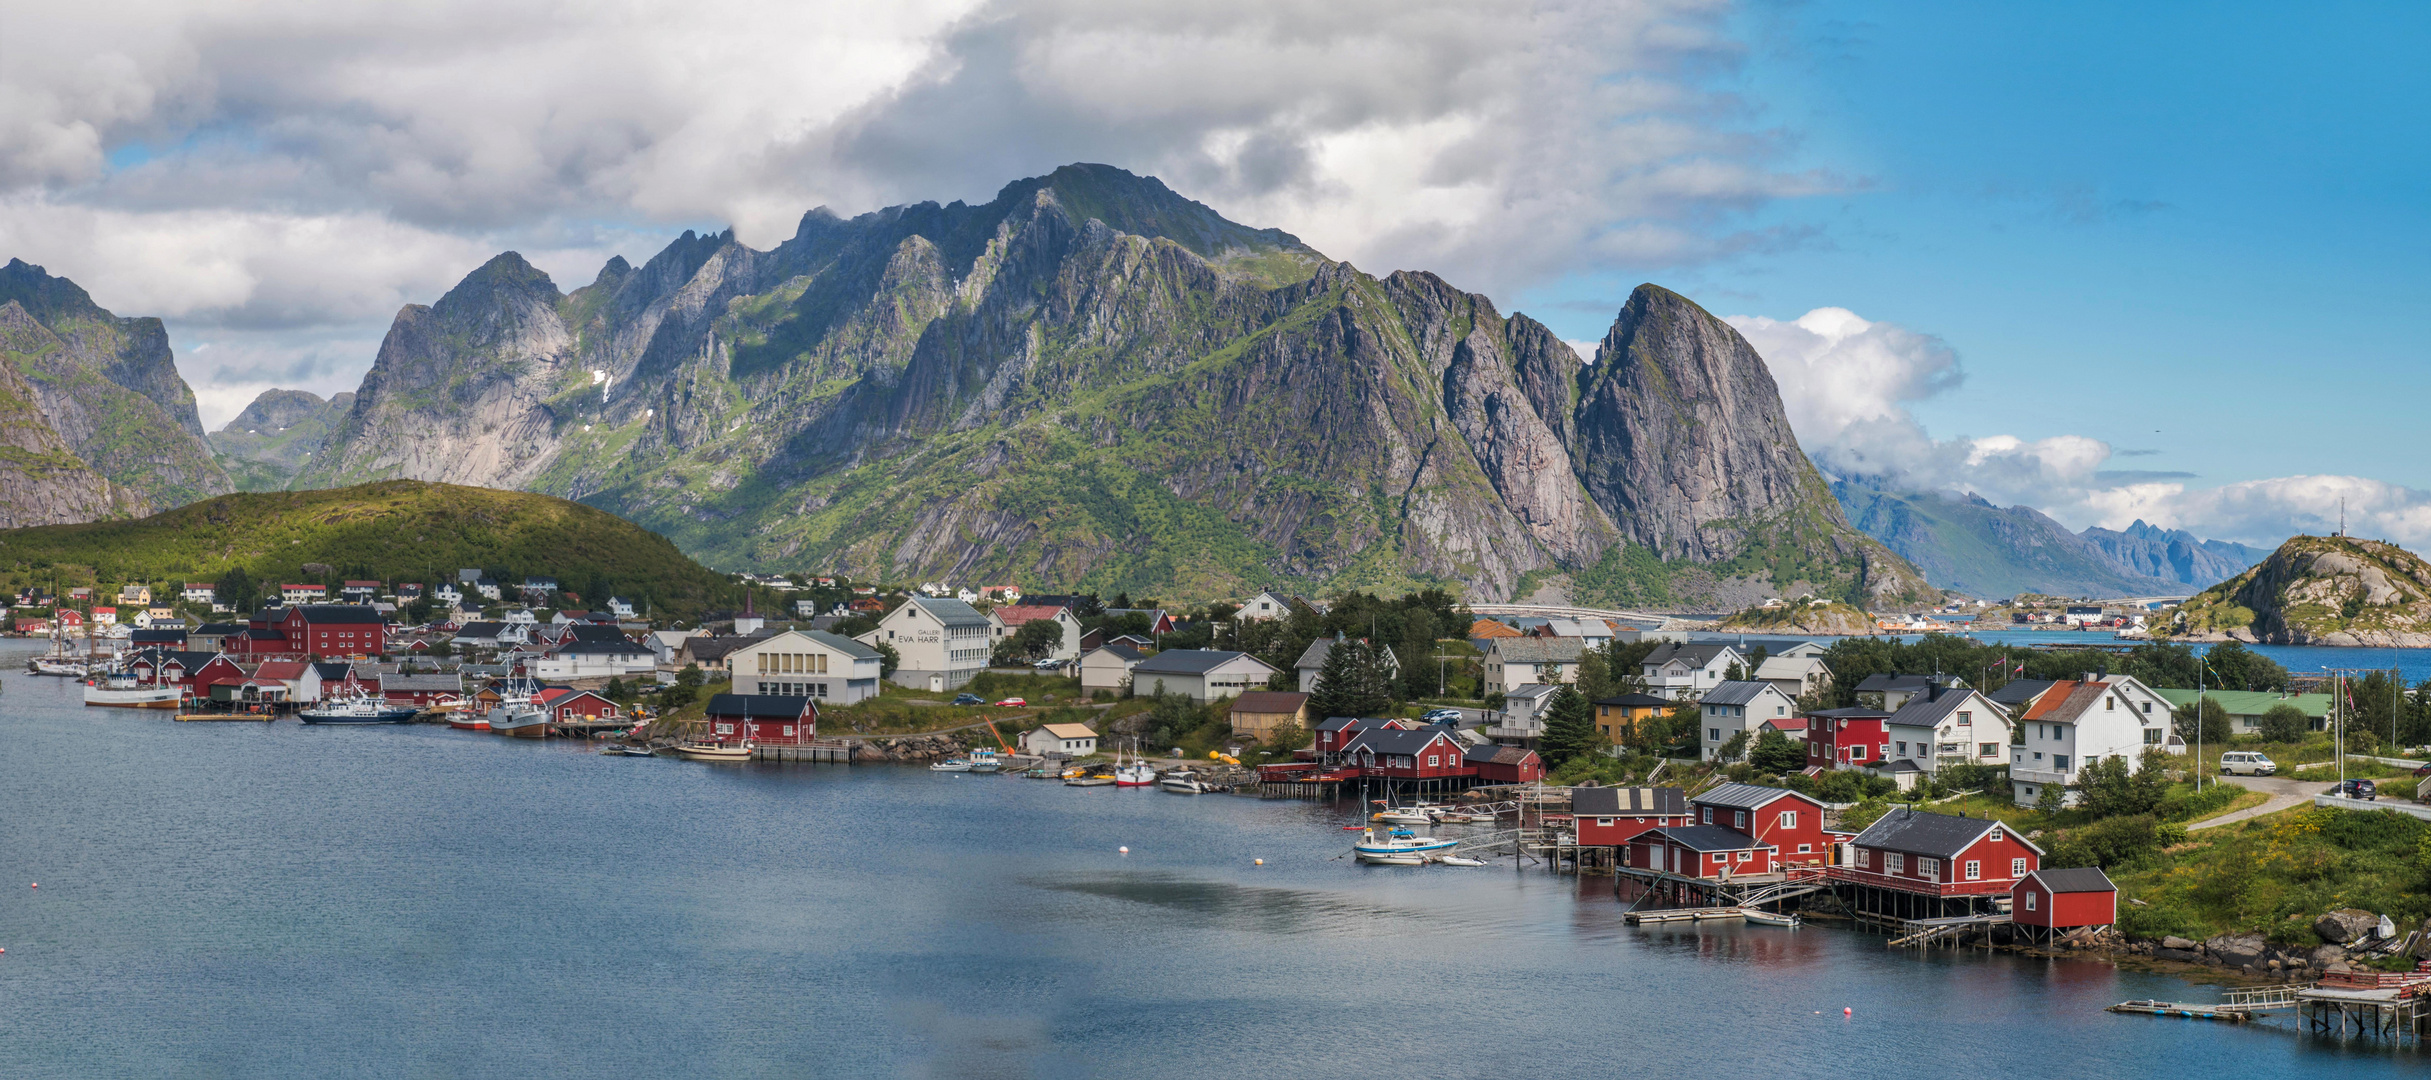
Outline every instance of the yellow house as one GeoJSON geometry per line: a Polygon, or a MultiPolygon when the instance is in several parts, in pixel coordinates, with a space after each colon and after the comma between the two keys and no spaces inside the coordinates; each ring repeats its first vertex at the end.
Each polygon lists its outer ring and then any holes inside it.
{"type": "Polygon", "coordinates": [[[118,598],[118,605],[132,607],[149,607],[152,601],[152,594],[148,585],[130,584],[123,586],[118,598]]]}
{"type": "Polygon", "coordinates": [[[1666,713],[1675,703],[1670,699],[1643,693],[1632,693],[1596,700],[1594,704],[1596,728],[1608,741],[1619,742],[1628,738],[1635,731],[1639,721],[1666,713]]]}

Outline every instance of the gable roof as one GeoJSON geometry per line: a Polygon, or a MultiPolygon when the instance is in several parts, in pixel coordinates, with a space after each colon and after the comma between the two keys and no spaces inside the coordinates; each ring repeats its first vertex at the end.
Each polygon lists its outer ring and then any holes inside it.
{"type": "Polygon", "coordinates": [[[2022,719],[2029,721],[2072,722],[2082,715],[2094,702],[2111,692],[2110,688],[2102,683],[2062,680],[2055,683],[2049,692],[2037,700],[2022,719]]]}
{"type": "Polygon", "coordinates": [[[1007,626],[1017,626],[1039,619],[1053,620],[1067,609],[1061,604],[1022,604],[1001,606],[991,609],[997,620],[1007,626]]]}
{"type": "MultiPolygon", "coordinates": [[[[956,599],[915,596],[906,600],[906,606],[914,608],[945,626],[987,625],[987,617],[968,604],[956,599]]],[[[895,612],[889,612],[889,618],[902,613],[904,609],[899,607],[895,612]]]]}
{"type": "Polygon", "coordinates": [[[193,635],[210,636],[227,636],[246,630],[247,624],[239,623],[217,622],[219,623],[204,623],[191,632],[193,635]]]}
{"type": "Polygon", "coordinates": [[[343,681],[353,673],[352,665],[346,662],[314,662],[313,666],[324,681],[343,681]]]}
{"type": "Polygon", "coordinates": [[[823,646],[858,660],[882,659],[882,655],[876,649],[858,641],[828,631],[815,629],[794,632],[823,646]]]}
{"type": "Polygon", "coordinates": [[[1466,762],[1473,764],[1490,763],[1516,765],[1523,764],[1529,759],[1537,756],[1535,751],[1520,746],[1507,746],[1488,743],[1471,746],[1466,753],[1466,762]]]}
{"type": "Polygon", "coordinates": [[[1820,657],[1769,656],[1756,667],[1756,677],[1760,679],[1791,678],[1802,678],[1811,670],[1827,667],[1820,657]]]}
{"type": "Polygon", "coordinates": [[[1844,719],[1885,719],[1891,714],[1885,710],[1869,707],[1857,706],[1812,711],[1809,716],[1815,718],[1844,719]]]}
{"type": "Polygon", "coordinates": [[[2015,710],[2030,703],[2055,685],[2054,680],[2030,679],[2015,679],[1986,696],[1996,703],[2015,710]]]}
{"type": "MultiPolygon", "coordinates": [[[[2002,822],[1995,819],[1952,816],[1900,807],[1891,810],[1858,835],[1853,842],[1859,846],[1946,859],[1958,855],[2002,822]]],[[[2007,835],[2040,855],[2043,849],[2012,829],[2007,835]]]]}
{"type": "Polygon", "coordinates": [[[2039,880],[2054,894],[2116,892],[2116,886],[2101,869],[2089,868],[2039,869],[2028,874],[2027,878],[2039,880]]]}
{"type": "Polygon", "coordinates": [[[1667,709],[1675,703],[1672,699],[1644,693],[1632,693],[1594,700],[1592,704],[1601,706],[1648,707],[1667,709]]]}
{"type": "Polygon", "coordinates": [[[310,667],[304,660],[267,660],[252,673],[257,679],[282,681],[301,678],[310,667]]]}
{"type": "Polygon", "coordinates": [[[477,621],[463,624],[456,633],[456,637],[483,638],[494,638],[508,624],[497,621],[477,621]]]}
{"type": "Polygon", "coordinates": [[[713,695],[706,710],[707,715],[737,717],[745,719],[764,718],[792,718],[800,716],[811,704],[812,699],[806,696],[741,694],[723,693],[713,695]]]}
{"type": "Polygon", "coordinates": [[[440,691],[453,693],[462,691],[461,677],[456,674],[415,674],[411,675],[385,674],[379,677],[380,687],[383,693],[395,691],[440,691]]]}
{"type": "Polygon", "coordinates": [[[1579,660],[1587,646],[1583,639],[1558,637],[1542,638],[1515,637],[1494,639],[1488,649],[1504,663],[1573,663],[1579,660]]]}
{"type": "Polygon", "coordinates": [[[571,640],[591,642],[624,642],[629,640],[616,626],[585,623],[575,623],[564,628],[571,640]]]}
{"type": "Polygon", "coordinates": [[[1759,809],[1783,797],[1794,797],[1819,807],[1823,806],[1818,800],[1794,790],[1739,783],[1725,783],[1695,797],[1690,801],[1697,805],[1707,805],[1746,809],[1759,809]]]}
{"type": "Polygon", "coordinates": [[[1233,701],[1230,711],[1237,713],[1268,714],[1291,714],[1303,711],[1312,695],[1303,693],[1270,691],[1252,691],[1240,694],[1233,701]]]}
{"type": "Polygon", "coordinates": [[[1677,787],[1580,787],[1572,790],[1572,807],[1574,816],[1682,816],[1689,813],[1685,792],[1677,787]]]}
{"type": "Polygon", "coordinates": [[[1412,730],[1386,726],[1362,730],[1343,747],[1344,752],[1363,749],[1379,754],[1412,754],[1422,751],[1428,744],[1446,736],[1442,728],[1433,726],[1412,730]]]}
{"type": "Polygon", "coordinates": [[[1120,642],[1103,645],[1084,654],[1083,659],[1101,653],[1111,652],[1126,663],[1136,663],[1144,658],[1146,654],[1120,642]]]}
{"type": "Polygon", "coordinates": [[[601,655],[631,656],[649,654],[650,650],[644,646],[634,644],[620,636],[612,641],[592,641],[576,640],[558,646],[554,651],[559,656],[601,655]]]}
{"type": "Polygon", "coordinates": [[[1133,670],[1136,687],[1139,675],[1170,674],[1201,675],[1236,660],[1246,659],[1273,674],[1275,669],[1247,653],[1224,650],[1187,649],[1166,651],[1140,661],[1133,670]]]}
{"type": "Polygon", "coordinates": [[[305,604],[292,609],[301,614],[306,623],[344,624],[379,623],[382,619],[378,611],[368,606],[354,605],[331,605],[305,604]]]}
{"type": "Polygon", "coordinates": [[[1913,696],[1886,720],[1888,725],[1931,728],[1935,727],[1966,703],[1981,696],[1969,689],[1935,686],[1913,696]]]}
{"type": "Polygon", "coordinates": [[[1531,699],[1549,696],[1560,688],[1554,684],[1532,683],[1522,685],[1506,692],[1506,701],[1513,699],[1531,699]]]}
{"type": "Polygon", "coordinates": [[[1093,739],[1098,737],[1096,732],[1085,724],[1058,724],[1043,724],[1041,730],[1045,731],[1052,737],[1062,739],[1093,739]]]}
{"type": "Polygon", "coordinates": [[[1492,639],[1520,637],[1521,632],[1502,622],[1491,619],[1481,618],[1474,621],[1467,636],[1473,639],[1492,639]]]}
{"type": "MultiPolygon", "coordinates": [[[[1294,670],[1321,669],[1337,638],[1320,636],[1311,643],[1294,663],[1294,670]]],[[[1382,650],[1386,666],[1398,670],[1398,660],[1389,647],[1382,650]]]]}
{"type": "Polygon", "coordinates": [[[1675,643],[1658,646],[1642,663],[1651,666],[1659,666],[1678,660],[1698,668],[1709,666],[1724,653],[1738,656],[1735,647],[1725,643],[1675,643]]]}
{"type": "Polygon", "coordinates": [[[1779,689],[1768,682],[1753,680],[1720,682],[1700,700],[1700,704],[1725,705],[1743,705],[1750,704],[1767,694],[1786,699],[1779,689]]]}
{"type": "Polygon", "coordinates": [[[1338,731],[1370,724],[1383,725],[1385,721],[1370,718],[1352,717],[1330,717],[1317,724],[1315,730],[1322,732],[1338,731]]]}
{"type": "Polygon", "coordinates": [[[1768,846],[1744,834],[1721,826],[1706,825],[1664,826],[1648,831],[1648,835],[1659,835],[1694,851],[1704,852],[1745,850],[1768,846]]]}
{"type": "Polygon", "coordinates": [[[1919,690],[1933,685],[1933,676],[1887,673],[1876,673],[1866,677],[1856,687],[1856,692],[1881,692],[1891,690],[1919,690]]]}

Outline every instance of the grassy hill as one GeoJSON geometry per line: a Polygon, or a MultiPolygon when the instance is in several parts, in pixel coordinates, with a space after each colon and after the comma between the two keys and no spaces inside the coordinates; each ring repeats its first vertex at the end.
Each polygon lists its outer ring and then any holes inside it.
{"type": "Polygon", "coordinates": [[[667,539],[604,511],[551,496],[414,481],[386,481],[338,489],[225,495],[137,520],[0,530],[0,582],[10,586],[211,581],[236,568],[266,583],[354,578],[432,582],[455,579],[457,569],[477,567],[513,575],[550,575],[589,604],[614,594],[648,602],[657,613],[683,618],[707,607],[740,602],[740,588],[686,556],[667,539]]]}

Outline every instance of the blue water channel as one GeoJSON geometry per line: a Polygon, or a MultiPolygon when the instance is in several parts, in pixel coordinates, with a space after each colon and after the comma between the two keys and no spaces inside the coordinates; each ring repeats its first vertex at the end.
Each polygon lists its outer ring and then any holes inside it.
{"type": "Polygon", "coordinates": [[[1628,928],[1606,878],[1557,878],[1538,870],[1358,867],[1344,858],[1349,806],[1105,789],[897,767],[738,766],[602,757],[577,744],[524,742],[430,727],[315,729],[297,724],[199,724],[80,705],[74,684],[7,674],[0,700],[0,1077],[1069,1077],[1259,1076],[1933,1078],[1994,1074],[2086,1077],[2417,1076],[2419,1053],[2321,1040],[2292,1030],[2110,1015],[2102,1007],[2128,998],[2212,999],[2214,988],[2095,962],[1887,950],[1881,937],[1828,928],[1628,928]]]}

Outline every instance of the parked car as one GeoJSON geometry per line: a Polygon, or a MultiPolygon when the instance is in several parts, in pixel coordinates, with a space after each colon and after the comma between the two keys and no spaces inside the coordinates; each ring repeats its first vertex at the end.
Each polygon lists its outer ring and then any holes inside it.
{"type": "Polygon", "coordinates": [[[986,700],[978,695],[966,692],[953,699],[952,704],[957,705],[979,705],[986,704],[986,700]]]}
{"type": "Polygon", "coordinates": [[[2417,767],[2412,774],[2417,777],[2431,777],[2431,764],[2425,764],[2417,767]]]}
{"type": "Polygon", "coordinates": [[[1027,707],[1026,698],[1019,697],[1010,697],[992,703],[998,707],[1027,707]]]}
{"type": "Polygon", "coordinates": [[[1422,715],[1421,719],[1429,723],[1458,723],[1463,717],[1461,710],[1450,708],[1437,708],[1429,711],[1422,715]]]}
{"type": "Polygon", "coordinates": [[[2342,782],[2333,790],[2333,794],[2346,798],[2364,801],[2377,801],[2377,788],[2374,780],[2364,779],[2351,779],[2342,782]]]}
{"type": "Polygon", "coordinates": [[[2276,774],[2276,763],[2262,753],[2246,751],[2224,753],[2219,761],[2222,774],[2233,775],[2269,776],[2276,774]]]}

